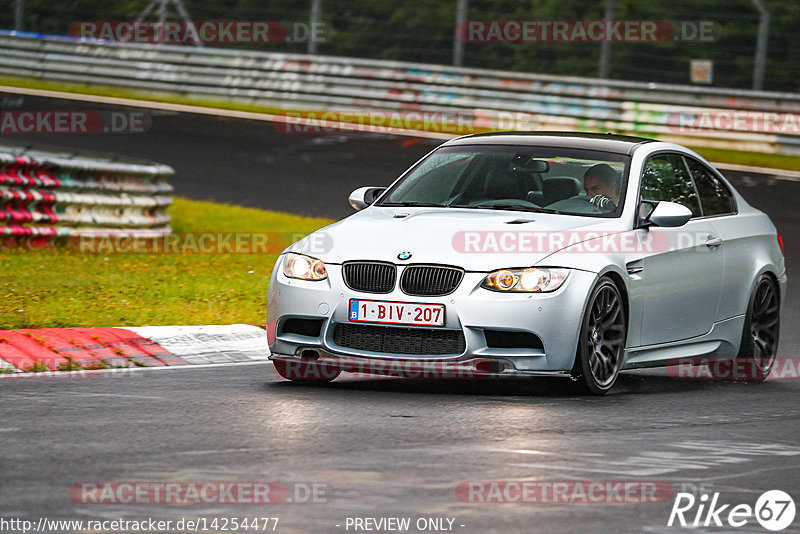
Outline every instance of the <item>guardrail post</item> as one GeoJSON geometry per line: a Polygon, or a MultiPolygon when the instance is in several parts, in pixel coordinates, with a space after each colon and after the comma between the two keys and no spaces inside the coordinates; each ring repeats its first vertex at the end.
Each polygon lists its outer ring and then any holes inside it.
{"type": "Polygon", "coordinates": [[[15,31],[24,31],[24,0],[16,0],[15,5],[15,25],[14,27],[15,31]]]}
{"type": "Polygon", "coordinates": [[[309,39],[307,49],[308,54],[317,54],[318,50],[318,45],[316,37],[316,32],[315,28],[318,26],[321,12],[321,0],[312,0],[311,5],[310,23],[309,27],[310,31],[309,39]]]}
{"type": "MultiPolygon", "coordinates": [[[[598,71],[598,77],[604,79],[609,77],[609,68],[611,52],[611,43],[608,39],[608,34],[606,37],[601,43],[598,71]]],[[[614,0],[605,0],[604,19],[607,28],[610,23],[614,18],[615,6],[614,0]]]]}
{"type": "Polygon", "coordinates": [[[753,90],[761,90],[763,86],[769,28],[770,22],[770,14],[761,0],[751,0],[759,11],[759,27],[754,65],[753,82],[753,90]]]}
{"type": "Polygon", "coordinates": [[[462,27],[466,20],[468,8],[468,0],[458,0],[456,12],[455,28],[454,33],[453,60],[453,66],[463,66],[464,43],[463,39],[468,34],[466,33],[459,37],[459,29],[462,27]]]}

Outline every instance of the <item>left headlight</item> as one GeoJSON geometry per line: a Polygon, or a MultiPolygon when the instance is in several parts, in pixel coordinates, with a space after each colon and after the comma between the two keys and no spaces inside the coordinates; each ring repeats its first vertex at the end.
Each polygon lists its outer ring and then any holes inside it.
{"type": "Polygon", "coordinates": [[[529,268],[525,269],[504,269],[492,272],[483,281],[480,287],[501,292],[551,292],[562,286],[569,274],[569,269],[557,268],[529,268]]]}
{"type": "Polygon", "coordinates": [[[283,265],[283,271],[285,275],[290,278],[319,281],[327,278],[327,271],[325,265],[321,260],[300,254],[292,253],[287,253],[283,265]]]}

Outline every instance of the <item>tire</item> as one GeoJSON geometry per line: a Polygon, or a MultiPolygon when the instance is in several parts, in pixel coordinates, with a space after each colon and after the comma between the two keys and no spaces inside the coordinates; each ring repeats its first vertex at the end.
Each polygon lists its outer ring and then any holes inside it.
{"type": "Polygon", "coordinates": [[[596,395],[605,395],[614,385],[623,362],[624,352],[628,326],[626,318],[623,298],[617,286],[609,278],[602,278],[590,295],[581,325],[572,375],[580,392],[596,395]]]}
{"type": "Polygon", "coordinates": [[[744,378],[757,382],[764,381],[769,375],[774,364],[777,353],[780,328],[780,298],[777,284],[771,276],[765,274],[760,276],[749,299],[739,352],[736,358],[737,368],[744,371],[744,378]]]}
{"type": "Polygon", "coordinates": [[[294,382],[313,383],[319,383],[330,382],[338,377],[341,373],[341,369],[333,365],[325,363],[321,364],[311,362],[291,360],[291,361],[277,359],[273,361],[275,371],[283,378],[294,382]]]}

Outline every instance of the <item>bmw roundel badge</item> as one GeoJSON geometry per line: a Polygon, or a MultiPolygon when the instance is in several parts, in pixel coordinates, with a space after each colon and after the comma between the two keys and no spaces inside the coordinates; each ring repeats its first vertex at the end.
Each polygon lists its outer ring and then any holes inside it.
{"type": "Polygon", "coordinates": [[[397,257],[400,260],[408,260],[412,256],[411,252],[405,251],[400,253],[399,253],[397,257]]]}

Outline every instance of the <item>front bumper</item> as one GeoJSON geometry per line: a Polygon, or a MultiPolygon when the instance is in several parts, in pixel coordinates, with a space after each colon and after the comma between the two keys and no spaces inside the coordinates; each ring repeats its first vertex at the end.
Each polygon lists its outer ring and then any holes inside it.
{"type": "Polygon", "coordinates": [[[345,372],[361,375],[377,375],[400,378],[423,379],[482,379],[487,378],[558,377],[572,378],[569,371],[551,371],[543,370],[537,371],[516,369],[512,361],[501,358],[494,358],[459,357],[451,359],[426,359],[376,358],[327,353],[323,348],[300,347],[295,355],[291,355],[272,353],[269,359],[286,361],[291,374],[302,378],[304,372],[302,365],[310,363],[323,368],[335,368],[345,372]]]}
{"type": "Polygon", "coordinates": [[[392,361],[423,370],[440,371],[447,366],[461,367],[464,373],[480,364],[482,372],[500,376],[527,376],[563,374],[572,369],[583,311],[597,275],[591,272],[573,270],[564,285],[553,293],[531,294],[507,294],[490,291],[479,287],[487,273],[467,272],[457,290],[449,295],[438,297],[412,297],[395,288],[391,293],[377,294],[353,291],[343,283],[340,265],[328,265],[328,279],[321,281],[306,281],[287,278],[283,273],[281,255],[274,269],[268,295],[267,327],[271,358],[298,361],[305,357],[337,365],[352,372],[383,374],[374,370],[385,369],[392,361]],[[457,354],[435,355],[374,352],[340,346],[333,340],[336,324],[348,324],[349,299],[445,304],[445,325],[441,328],[460,332],[464,337],[465,349],[457,354]],[[486,330],[535,334],[541,341],[541,347],[498,347],[487,342],[486,330]],[[293,318],[322,320],[319,336],[283,332],[286,321],[293,318]]]}

